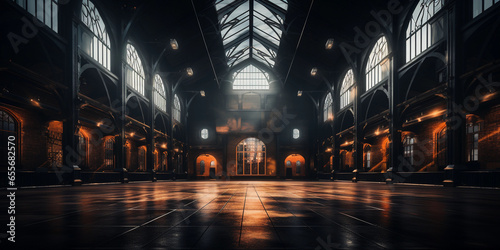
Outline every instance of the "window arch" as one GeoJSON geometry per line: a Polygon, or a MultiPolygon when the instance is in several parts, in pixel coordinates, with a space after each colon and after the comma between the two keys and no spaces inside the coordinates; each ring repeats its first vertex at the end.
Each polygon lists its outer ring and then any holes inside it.
{"type": "Polygon", "coordinates": [[[366,68],[366,91],[367,91],[383,80],[388,76],[389,70],[388,47],[386,38],[383,35],[376,43],[373,48],[369,56],[368,62],[366,68]]]}
{"type": "Polygon", "coordinates": [[[20,0],[12,0],[20,6],[26,10],[35,17],[56,32],[58,32],[58,9],[59,1],[39,0],[22,1],[20,0]]]}
{"type": "Polygon", "coordinates": [[[234,73],[233,90],[268,90],[270,86],[269,85],[269,74],[254,65],[250,64],[244,68],[234,73]]]}
{"type": "Polygon", "coordinates": [[[154,102],[157,107],[161,110],[165,112],[166,112],[166,93],[165,88],[163,82],[161,78],[158,74],[156,74],[154,80],[155,91],[154,94],[154,102]]]}
{"type": "Polygon", "coordinates": [[[415,9],[412,15],[412,18],[408,25],[406,33],[406,62],[410,61],[441,39],[444,33],[443,27],[444,23],[442,18],[431,22],[430,20],[444,5],[444,0],[420,0],[415,9]]]}
{"type": "Polygon", "coordinates": [[[263,142],[256,138],[247,138],[239,143],[236,150],[237,156],[237,175],[266,175],[266,147],[263,142]]]}
{"type": "Polygon", "coordinates": [[[173,107],[173,111],[172,109],[173,115],[173,119],[178,122],[180,123],[181,121],[181,106],[180,101],[176,93],[174,96],[173,107]]]}
{"type": "Polygon", "coordinates": [[[410,134],[408,135],[406,135],[403,141],[404,152],[404,156],[408,163],[412,166],[413,166],[414,162],[414,147],[416,143],[416,139],[415,139],[414,135],[410,134]]]}
{"type": "MultiPolygon", "coordinates": [[[[12,115],[7,112],[0,109],[0,140],[2,142],[0,146],[0,151],[2,154],[0,157],[1,163],[0,161],[0,166],[6,166],[10,162],[12,162],[8,160],[8,152],[12,152],[7,148],[9,147],[8,142],[13,142],[17,152],[18,146],[18,124],[12,115]]],[[[13,162],[16,164],[18,162],[13,162]]],[[[16,157],[16,159],[18,158],[20,157],[16,157]]]]}
{"type": "Polygon", "coordinates": [[[334,120],[333,119],[333,105],[332,107],[333,101],[331,93],[328,93],[325,99],[323,109],[323,115],[324,121],[334,120]]]}
{"type": "Polygon", "coordinates": [[[293,129],[293,139],[298,139],[300,136],[300,130],[298,129],[293,129]]]}
{"type": "Polygon", "coordinates": [[[341,109],[352,103],[353,98],[352,94],[354,85],[355,84],[354,79],[353,70],[349,69],[346,73],[344,77],[341,89],[340,96],[340,107],[341,109]]]}
{"type": "Polygon", "coordinates": [[[143,96],[144,96],[144,89],[145,75],[143,67],[142,62],[134,46],[128,43],[126,47],[126,61],[125,78],[128,86],[129,86],[143,96]]]}
{"type": "Polygon", "coordinates": [[[84,51],[97,61],[103,66],[109,70],[111,69],[110,64],[111,59],[110,52],[110,40],[104,23],[99,12],[95,6],[91,1],[87,0],[82,0],[81,17],[81,21],[89,28],[92,33],[92,38],[88,37],[91,35],[86,32],[82,32],[82,45],[84,51]]]}
{"type": "Polygon", "coordinates": [[[208,139],[208,129],[205,129],[205,128],[201,130],[201,138],[204,139],[208,139]]]}

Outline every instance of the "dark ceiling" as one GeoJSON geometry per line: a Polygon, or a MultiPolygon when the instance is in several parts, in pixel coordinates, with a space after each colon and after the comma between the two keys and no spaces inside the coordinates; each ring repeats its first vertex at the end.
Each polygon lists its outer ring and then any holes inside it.
{"type": "MultiPolygon", "coordinates": [[[[124,20],[122,24],[125,28],[132,19],[129,39],[137,44],[139,51],[144,52],[147,65],[152,65],[165,49],[160,62],[160,70],[168,80],[174,81],[179,75],[171,72],[181,72],[187,67],[191,67],[195,75],[182,83],[181,91],[197,90],[216,91],[229,83],[226,79],[229,71],[223,47],[215,4],[215,0],[114,0],[101,2],[109,10],[118,10],[109,14],[115,20],[124,20]],[[179,50],[172,50],[169,46],[170,38],[175,38],[179,45],[179,50]]],[[[338,46],[342,41],[352,45],[355,33],[354,28],[358,27],[363,30],[368,22],[375,20],[370,11],[387,10],[389,2],[407,5],[411,0],[396,1],[382,0],[289,0],[287,13],[284,22],[284,28],[274,68],[274,73],[286,87],[287,92],[294,93],[298,90],[315,91],[323,91],[327,89],[323,77],[330,81],[337,80],[348,66],[347,61],[338,46]],[[332,50],[325,50],[325,43],[328,38],[336,39],[332,50]],[[318,67],[319,77],[311,77],[310,72],[312,67],[318,67]]]]}

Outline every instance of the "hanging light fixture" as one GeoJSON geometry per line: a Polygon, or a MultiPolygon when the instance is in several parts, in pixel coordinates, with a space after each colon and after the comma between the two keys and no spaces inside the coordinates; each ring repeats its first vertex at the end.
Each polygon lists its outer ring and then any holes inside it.
{"type": "Polygon", "coordinates": [[[177,39],[170,39],[170,45],[173,50],[177,50],[179,47],[178,48],[178,44],[176,40],[177,39]]]}

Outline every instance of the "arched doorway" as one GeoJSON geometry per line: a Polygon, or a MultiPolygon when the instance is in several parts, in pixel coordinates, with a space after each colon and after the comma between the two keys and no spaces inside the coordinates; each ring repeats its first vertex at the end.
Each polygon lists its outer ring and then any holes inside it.
{"type": "Polygon", "coordinates": [[[236,150],[237,168],[236,175],[266,175],[267,170],[266,165],[266,147],[263,142],[256,138],[247,138],[242,141],[237,145],[236,150]]]}
{"type": "Polygon", "coordinates": [[[291,178],[294,176],[305,176],[305,158],[299,154],[290,154],[285,160],[286,178],[291,178]]]}
{"type": "Polygon", "coordinates": [[[215,157],[209,154],[202,154],[204,155],[199,155],[196,160],[196,165],[195,172],[197,176],[210,176],[211,178],[215,178],[216,174],[217,161],[215,157]]]}

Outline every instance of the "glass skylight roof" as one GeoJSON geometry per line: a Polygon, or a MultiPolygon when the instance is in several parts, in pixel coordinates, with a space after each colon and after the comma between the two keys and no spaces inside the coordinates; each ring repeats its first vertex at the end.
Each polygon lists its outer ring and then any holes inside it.
{"type": "Polygon", "coordinates": [[[247,59],[252,58],[272,68],[274,66],[276,54],[279,46],[282,33],[283,21],[287,10],[288,4],[288,0],[217,0],[215,5],[219,15],[219,21],[221,29],[221,34],[226,53],[228,66],[231,67],[247,59]]]}

